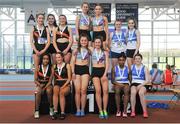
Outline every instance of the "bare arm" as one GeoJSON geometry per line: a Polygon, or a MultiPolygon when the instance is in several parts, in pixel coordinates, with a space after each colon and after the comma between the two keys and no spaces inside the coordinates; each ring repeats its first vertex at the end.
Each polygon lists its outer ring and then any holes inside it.
{"type": "Polygon", "coordinates": [[[106,44],[108,45],[109,36],[108,33],[109,32],[108,29],[108,21],[107,17],[104,16],[105,26],[106,39],[106,44]]]}
{"type": "Polygon", "coordinates": [[[59,50],[57,46],[56,39],[57,28],[54,28],[53,31],[53,45],[56,50],[57,53],[59,50]]]}
{"type": "Polygon", "coordinates": [[[139,50],[141,42],[140,41],[140,34],[139,30],[136,30],[137,39],[136,46],[136,50],[134,55],[137,54],[137,53],[139,50]]]}
{"type": "Polygon", "coordinates": [[[71,74],[72,76],[71,69],[71,68],[69,64],[66,65],[67,70],[68,78],[65,84],[61,87],[62,89],[67,86],[70,82],[72,77],[71,74]]]}
{"type": "Polygon", "coordinates": [[[105,51],[105,59],[106,57],[105,62],[106,66],[105,64],[105,70],[104,75],[106,76],[108,72],[109,66],[109,56],[108,52],[105,51]]]}
{"type": "Polygon", "coordinates": [[[70,35],[69,38],[69,44],[67,48],[68,50],[72,47],[73,43],[73,39],[72,30],[69,26],[68,30],[70,35]]]}
{"type": "Polygon", "coordinates": [[[36,48],[33,42],[33,36],[34,28],[33,28],[30,33],[30,42],[32,49],[35,51],[36,55],[38,51],[39,52],[36,48]]]}
{"type": "Polygon", "coordinates": [[[38,78],[39,66],[36,70],[35,68],[34,79],[34,81],[37,86],[40,86],[40,84],[38,80],[38,78]]]}
{"type": "Polygon", "coordinates": [[[115,80],[115,74],[114,69],[115,71],[114,67],[112,67],[111,72],[111,83],[113,84],[115,80]]]}
{"type": "Polygon", "coordinates": [[[108,47],[111,48],[112,39],[113,33],[114,32],[111,32],[109,42],[108,47]]]}
{"type": "Polygon", "coordinates": [[[75,21],[76,31],[76,36],[79,36],[79,16],[77,16],[75,21]]]}
{"type": "Polygon", "coordinates": [[[142,84],[145,85],[150,82],[150,80],[149,71],[147,67],[145,67],[145,82],[142,84]]]}

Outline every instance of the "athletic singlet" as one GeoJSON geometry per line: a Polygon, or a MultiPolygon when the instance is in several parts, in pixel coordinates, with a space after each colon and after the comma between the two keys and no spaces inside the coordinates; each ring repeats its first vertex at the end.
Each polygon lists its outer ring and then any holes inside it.
{"type": "Polygon", "coordinates": [[[88,60],[90,56],[88,50],[84,48],[81,48],[80,51],[77,52],[76,56],[76,60],[88,60]]]}
{"type": "Polygon", "coordinates": [[[96,19],[96,17],[93,17],[92,23],[93,27],[102,26],[102,30],[104,30],[104,24],[105,26],[104,22],[105,24],[103,16],[100,16],[99,19],[96,19]]]}
{"type": "Polygon", "coordinates": [[[38,78],[38,80],[49,80],[51,73],[51,66],[48,65],[46,68],[46,70],[43,69],[43,65],[39,65],[38,78]]]}
{"type": "Polygon", "coordinates": [[[128,66],[127,68],[126,64],[122,70],[119,65],[116,65],[115,68],[114,73],[115,71],[115,81],[118,83],[129,83],[128,76],[129,71],[128,70],[128,66]]]}
{"type": "Polygon", "coordinates": [[[47,35],[46,28],[47,27],[43,26],[43,30],[38,30],[38,27],[36,26],[34,26],[33,36],[34,44],[38,45],[39,44],[46,44],[47,42],[47,35]]]}
{"type": "Polygon", "coordinates": [[[136,49],[136,44],[137,40],[136,29],[131,30],[133,31],[128,30],[127,35],[127,49],[136,49]]]}
{"type": "Polygon", "coordinates": [[[164,79],[164,83],[167,84],[172,84],[173,83],[172,76],[172,71],[167,69],[165,71],[164,79]]]}
{"type": "Polygon", "coordinates": [[[104,65],[105,61],[105,54],[103,50],[100,50],[98,53],[95,48],[92,53],[92,63],[98,63],[96,64],[101,63],[103,63],[104,65]]]}
{"type": "Polygon", "coordinates": [[[56,41],[60,38],[65,38],[69,39],[69,35],[68,26],[65,26],[64,29],[60,30],[60,29],[59,25],[57,30],[56,37],[56,41]]]}
{"type": "Polygon", "coordinates": [[[84,15],[83,13],[79,15],[79,26],[89,26],[90,24],[90,17],[88,15],[84,15]]]}
{"type": "Polygon", "coordinates": [[[141,65],[140,69],[137,69],[136,65],[134,63],[131,67],[132,73],[132,83],[138,83],[142,84],[145,80],[145,66],[143,65],[141,65]]]}
{"type": "Polygon", "coordinates": [[[126,50],[126,38],[125,34],[121,31],[120,33],[114,32],[113,32],[112,36],[111,51],[116,52],[114,53],[119,53],[127,51],[126,50]]]}
{"type": "Polygon", "coordinates": [[[56,63],[55,67],[54,65],[54,76],[56,80],[59,79],[57,80],[66,79],[68,78],[67,65],[68,64],[63,63],[65,64],[63,68],[58,68],[56,63]]]}

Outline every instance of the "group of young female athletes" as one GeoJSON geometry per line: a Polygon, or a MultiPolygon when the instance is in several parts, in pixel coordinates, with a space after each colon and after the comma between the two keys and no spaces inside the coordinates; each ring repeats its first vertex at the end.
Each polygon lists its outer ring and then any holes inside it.
{"type": "Polygon", "coordinates": [[[78,15],[76,19],[76,37],[78,41],[78,46],[72,52],[71,48],[73,44],[72,30],[68,25],[66,15],[59,15],[59,25],[56,24],[55,16],[50,13],[47,17],[47,26],[44,26],[44,14],[37,14],[37,25],[32,28],[30,39],[33,50],[33,56],[35,68],[34,80],[37,87],[36,92],[36,104],[34,116],[35,118],[39,118],[39,107],[42,93],[46,91],[50,106],[50,114],[53,119],[57,119],[60,115],[60,119],[65,119],[65,97],[70,91],[70,83],[72,79],[75,90],[75,97],[76,111],[75,116],[85,116],[85,109],[87,97],[87,88],[90,80],[92,80],[95,88],[96,100],[99,111],[99,118],[108,118],[107,106],[108,104],[108,81],[109,57],[111,54],[112,62],[111,80],[114,85],[115,96],[117,109],[116,117],[117,116],[127,117],[127,106],[130,96],[131,108],[131,117],[135,117],[136,94],[139,94],[143,110],[143,117],[148,117],[145,98],[146,89],[144,85],[148,82],[148,70],[142,63],[142,56],[139,52],[140,42],[140,34],[137,28],[135,20],[131,18],[128,21],[128,30],[124,33],[121,28],[122,23],[120,20],[116,20],[114,25],[116,29],[111,33],[109,38],[108,26],[108,22],[106,17],[102,15],[102,8],[98,3],[95,7],[95,17],[88,16],[89,4],[85,2],[81,6],[82,10],[82,14],[78,15]],[[124,91],[123,103],[124,101],[124,109],[122,113],[120,110],[120,91],[124,91]],[[58,112],[58,102],[60,102],[60,107],[61,111],[59,116],[58,112]],[[90,31],[94,32],[91,39],[90,31]],[[88,72],[92,66],[92,73],[88,72]],[[127,57],[127,67],[125,64],[127,57]]]}

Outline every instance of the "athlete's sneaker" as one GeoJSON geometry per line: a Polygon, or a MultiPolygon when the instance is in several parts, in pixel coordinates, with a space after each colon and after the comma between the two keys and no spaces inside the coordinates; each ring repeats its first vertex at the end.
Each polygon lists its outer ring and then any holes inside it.
{"type": "Polygon", "coordinates": [[[103,111],[100,111],[99,113],[99,117],[100,119],[104,119],[104,115],[103,111]]]}
{"type": "Polygon", "coordinates": [[[64,114],[66,113],[61,113],[60,116],[60,120],[64,120],[66,115],[64,114]]]}
{"type": "Polygon", "coordinates": [[[131,112],[131,117],[135,117],[135,112],[131,112]]]}
{"type": "Polygon", "coordinates": [[[49,115],[52,116],[53,116],[54,112],[54,110],[51,106],[51,108],[49,108],[49,115]]]}
{"type": "Polygon", "coordinates": [[[143,115],[144,118],[148,118],[148,116],[147,112],[144,112],[143,115]]]}
{"type": "Polygon", "coordinates": [[[82,110],[81,109],[80,114],[82,117],[86,115],[85,114],[84,110],[82,110]]]}
{"type": "Polygon", "coordinates": [[[117,111],[116,116],[116,117],[120,117],[121,116],[121,112],[117,111]]]}
{"type": "Polygon", "coordinates": [[[107,119],[108,119],[108,114],[106,110],[103,111],[104,115],[104,118],[107,119]]]}
{"type": "Polygon", "coordinates": [[[56,120],[58,117],[58,113],[56,112],[54,112],[52,116],[52,120],[56,120]]]}
{"type": "Polygon", "coordinates": [[[125,118],[127,118],[127,113],[122,112],[124,113],[121,115],[125,118]]]}
{"type": "Polygon", "coordinates": [[[75,115],[75,116],[80,117],[81,115],[81,111],[77,111],[75,115]]]}
{"type": "Polygon", "coordinates": [[[35,119],[38,119],[39,117],[39,111],[35,111],[34,116],[35,119]]]}

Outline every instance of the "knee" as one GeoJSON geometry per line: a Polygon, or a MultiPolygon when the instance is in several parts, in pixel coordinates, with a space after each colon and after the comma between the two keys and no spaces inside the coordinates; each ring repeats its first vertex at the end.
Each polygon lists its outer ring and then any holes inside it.
{"type": "Polygon", "coordinates": [[[75,92],[76,95],[80,95],[81,92],[80,89],[76,89],[75,92]]]}
{"type": "Polygon", "coordinates": [[[140,97],[144,97],[144,95],[145,93],[141,91],[140,90],[139,95],[140,97]]]}
{"type": "Polygon", "coordinates": [[[86,95],[87,91],[86,89],[82,89],[81,92],[82,95],[86,95]]]}
{"type": "Polygon", "coordinates": [[[131,90],[131,96],[135,96],[137,92],[135,91],[137,90],[131,90]]]}
{"type": "Polygon", "coordinates": [[[47,96],[48,95],[52,95],[52,90],[53,89],[50,88],[46,89],[47,96]]]}

